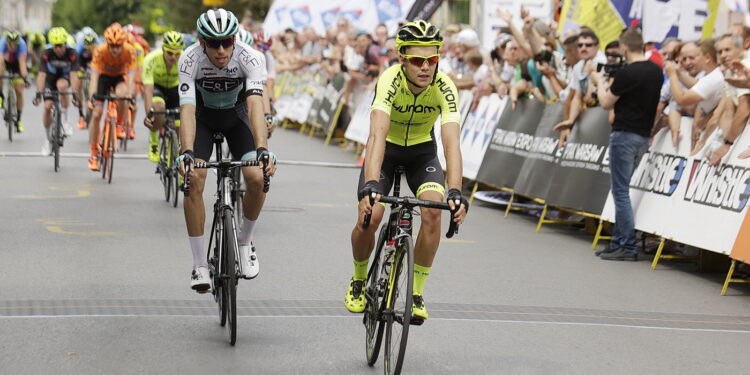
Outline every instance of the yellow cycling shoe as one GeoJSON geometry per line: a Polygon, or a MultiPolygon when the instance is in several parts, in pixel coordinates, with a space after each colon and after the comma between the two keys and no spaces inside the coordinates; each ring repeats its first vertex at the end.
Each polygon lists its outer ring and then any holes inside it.
{"type": "Polygon", "coordinates": [[[429,315],[425,306],[423,298],[421,295],[413,295],[412,318],[423,319],[421,320],[428,319],[429,315]]]}
{"type": "Polygon", "coordinates": [[[148,152],[148,156],[149,160],[153,163],[155,163],[159,162],[160,158],[160,156],[158,152],[158,145],[150,145],[150,148],[148,152]]]}
{"type": "Polygon", "coordinates": [[[16,132],[19,133],[23,133],[24,129],[23,125],[22,125],[21,121],[17,121],[16,124],[16,132]]]}
{"type": "Polygon", "coordinates": [[[365,280],[357,280],[352,278],[347,292],[345,296],[345,305],[348,310],[353,313],[362,313],[365,308],[365,297],[363,289],[365,280]]]}

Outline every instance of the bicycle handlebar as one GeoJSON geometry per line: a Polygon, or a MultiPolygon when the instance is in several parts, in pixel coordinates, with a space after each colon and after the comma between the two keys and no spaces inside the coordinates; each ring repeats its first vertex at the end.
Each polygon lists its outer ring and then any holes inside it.
{"type": "Polygon", "coordinates": [[[148,112],[147,117],[151,117],[154,115],[179,115],[180,113],[180,109],[178,108],[171,108],[173,109],[159,110],[151,110],[148,112]]]}
{"type": "MultiPolygon", "coordinates": [[[[447,203],[428,200],[422,200],[412,197],[404,197],[382,196],[379,201],[380,202],[388,204],[393,204],[410,208],[419,207],[431,208],[451,211],[450,212],[450,223],[448,231],[446,234],[446,238],[451,238],[458,233],[458,223],[454,222],[454,217],[455,211],[451,210],[449,205],[447,203]]],[[[370,213],[364,217],[363,228],[369,227],[371,217],[370,213]]],[[[370,197],[371,206],[374,203],[374,198],[370,197]]]]}
{"type": "Polygon", "coordinates": [[[130,97],[124,96],[120,96],[100,95],[92,95],[91,98],[95,100],[106,100],[115,101],[119,100],[124,101],[130,101],[131,103],[135,103],[135,99],[130,97]]]}
{"type": "MultiPolygon", "coordinates": [[[[190,166],[186,166],[186,175],[184,185],[185,196],[189,196],[189,187],[190,189],[189,176],[190,168],[193,167],[197,169],[220,168],[232,169],[234,168],[258,166],[259,162],[255,160],[234,161],[228,160],[224,160],[216,162],[197,162],[190,166]]],[[[263,189],[264,193],[268,193],[270,186],[270,178],[266,173],[263,167],[263,172],[264,184],[263,189]]]]}

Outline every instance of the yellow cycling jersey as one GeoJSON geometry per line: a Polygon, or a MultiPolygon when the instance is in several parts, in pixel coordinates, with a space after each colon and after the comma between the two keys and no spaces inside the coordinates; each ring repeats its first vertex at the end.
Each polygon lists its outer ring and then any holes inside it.
{"type": "Polygon", "coordinates": [[[177,68],[177,63],[173,64],[171,68],[168,71],[163,55],[163,49],[158,49],[149,53],[144,60],[142,75],[143,85],[157,85],[169,89],[179,85],[179,72],[177,68]]]}
{"type": "Polygon", "coordinates": [[[396,64],[382,73],[377,82],[375,97],[371,106],[371,110],[381,110],[390,116],[390,126],[386,141],[403,146],[408,146],[427,142],[433,140],[432,129],[439,114],[441,117],[441,125],[453,122],[460,123],[460,117],[458,95],[456,87],[452,80],[443,71],[438,71],[434,83],[416,96],[409,90],[404,72],[401,64],[396,64]]]}

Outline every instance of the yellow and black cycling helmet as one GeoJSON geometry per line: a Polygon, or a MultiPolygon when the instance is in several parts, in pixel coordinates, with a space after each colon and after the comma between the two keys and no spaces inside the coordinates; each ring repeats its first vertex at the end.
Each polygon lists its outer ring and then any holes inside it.
{"type": "Polygon", "coordinates": [[[423,20],[416,20],[408,23],[402,26],[398,31],[396,38],[397,50],[400,54],[404,53],[406,47],[413,46],[436,46],[439,50],[443,45],[443,39],[439,28],[423,20]]]}

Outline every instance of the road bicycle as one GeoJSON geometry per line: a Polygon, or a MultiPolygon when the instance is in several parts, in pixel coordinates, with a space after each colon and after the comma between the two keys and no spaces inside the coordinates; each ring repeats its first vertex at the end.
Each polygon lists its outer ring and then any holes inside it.
{"type": "MultiPolygon", "coordinates": [[[[193,168],[215,168],[217,173],[217,187],[216,200],[214,205],[212,226],[207,254],[207,259],[212,285],[211,290],[219,309],[220,325],[228,327],[230,345],[235,345],[237,328],[236,291],[239,278],[243,273],[239,250],[232,198],[232,191],[240,184],[234,171],[246,167],[255,167],[259,165],[257,160],[235,161],[223,157],[221,145],[225,137],[220,133],[214,133],[214,141],[217,161],[194,163],[193,168]]],[[[264,191],[268,191],[270,180],[264,170],[264,191]]],[[[190,185],[189,178],[185,179],[185,196],[190,194],[190,185]]]]}
{"type": "Polygon", "coordinates": [[[160,111],[153,110],[148,113],[146,117],[152,117],[155,115],[166,115],[166,120],[159,132],[159,142],[158,146],[159,154],[159,161],[157,164],[156,171],[164,188],[165,200],[171,203],[173,207],[177,207],[180,188],[180,179],[179,168],[175,160],[179,155],[180,146],[175,121],[179,116],[180,108],[174,108],[160,111]]]}
{"type": "Polygon", "coordinates": [[[84,104],[89,102],[91,96],[89,90],[90,75],[87,70],[81,77],[82,93],[83,96],[81,101],[79,104],[79,119],[78,128],[83,129],[87,128],[91,118],[93,112],[84,104]]]}
{"type": "MultiPolygon", "coordinates": [[[[382,343],[385,342],[384,371],[385,375],[395,375],[400,374],[404,361],[410,325],[422,325],[423,319],[412,316],[411,311],[413,301],[414,245],[412,234],[414,216],[418,214],[415,208],[420,207],[450,210],[448,203],[416,199],[412,197],[400,197],[400,180],[404,171],[403,167],[397,167],[395,172],[393,196],[382,196],[380,202],[392,205],[387,223],[382,225],[370,263],[365,290],[366,306],[364,312],[363,321],[366,331],[365,341],[367,362],[372,367],[377,360],[382,343]]],[[[446,237],[450,238],[458,232],[458,225],[453,220],[454,214],[452,210],[450,224],[446,237]]],[[[370,215],[365,216],[363,227],[369,226],[370,215]]]]}
{"type": "Polygon", "coordinates": [[[2,92],[7,93],[3,104],[4,112],[3,118],[7,129],[9,142],[13,142],[13,133],[17,131],[18,114],[17,107],[17,101],[16,94],[13,82],[21,78],[11,75],[0,76],[4,83],[7,82],[7,84],[3,84],[2,92]]]}
{"type": "Polygon", "coordinates": [[[102,178],[111,183],[112,179],[113,171],[114,155],[119,149],[116,139],[116,124],[118,116],[117,107],[117,101],[133,101],[128,97],[95,95],[92,97],[96,100],[106,101],[106,115],[100,139],[100,145],[99,150],[101,163],[100,167],[102,174],[102,178]]]}
{"type": "Polygon", "coordinates": [[[60,149],[63,145],[65,137],[63,129],[61,112],[60,107],[60,97],[65,95],[72,96],[76,94],[69,92],[63,92],[50,90],[46,90],[42,95],[43,101],[50,100],[54,103],[53,104],[51,111],[52,122],[50,132],[50,138],[51,150],[54,161],[54,168],[55,172],[58,172],[60,165],[60,149]]]}

